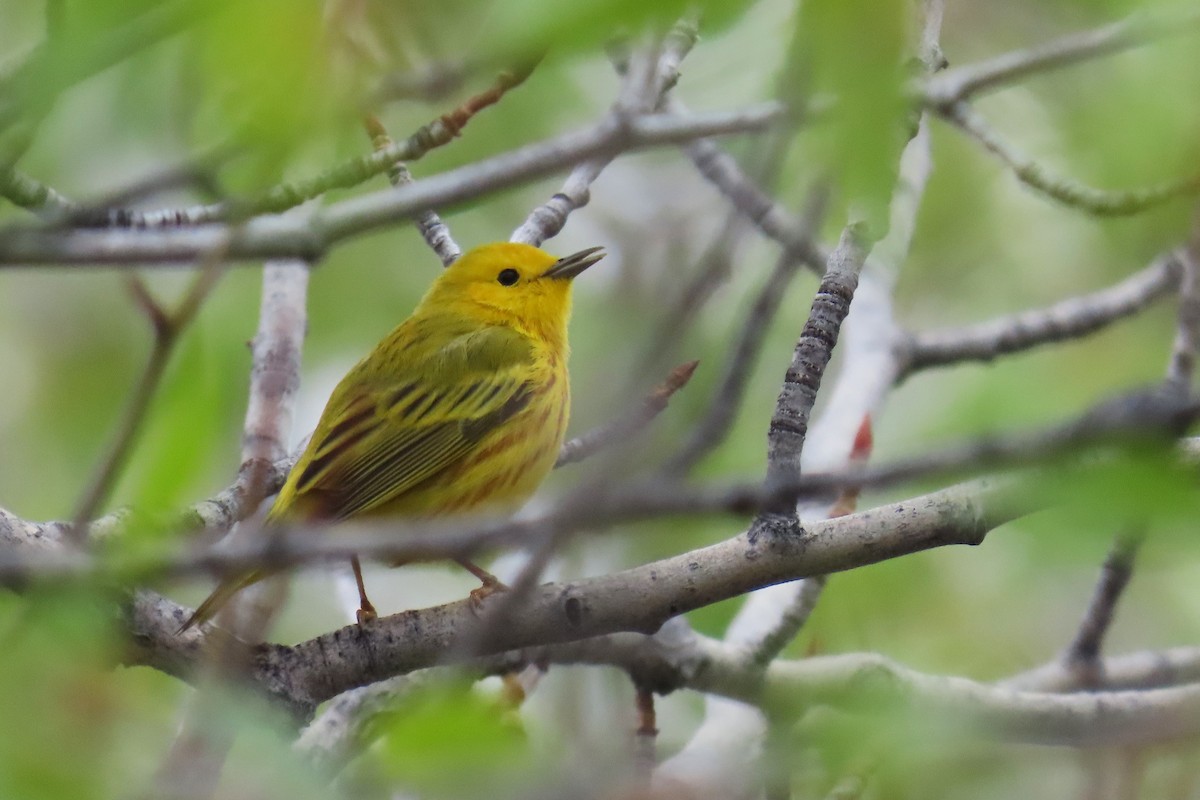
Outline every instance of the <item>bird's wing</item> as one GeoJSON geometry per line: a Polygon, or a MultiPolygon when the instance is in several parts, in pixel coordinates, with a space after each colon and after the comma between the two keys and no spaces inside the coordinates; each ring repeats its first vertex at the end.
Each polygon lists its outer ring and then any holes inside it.
{"type": "Polygon", "coordinates": [[[338,519],[366,512],[395,499],[463,458],[490,432],[524,408],[532,397],[533,387],[527,382],[535,354],[528,338],[505,327],[489,327],[459,335],[420,358],[405,362],[399,372],[384,379],[361,376],[355,381],[348,380],[344,391],[336,392],[309,447],[311,455],[298,476],[294,490],[297,497],[311,493],[320,499],[321,516],[338,519]]]}

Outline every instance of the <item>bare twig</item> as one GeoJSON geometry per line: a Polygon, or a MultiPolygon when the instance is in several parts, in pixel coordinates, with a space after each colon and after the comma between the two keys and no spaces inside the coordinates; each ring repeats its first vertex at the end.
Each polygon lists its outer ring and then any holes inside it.
{"type": "Polygon", "coordinates": [[[433,670],[420,670],[347,691],[335,698],[304,730],[293,745],[293,749],[307,758],[313,759],[318,768],[329,774],[335,773],[356,755],[367,733],[367,728],[374,714],[399,700],[409,693],[427,686],[435,674],[433,670]]]}
{"type": "MultiPolygon", "coordinates": [[[[398,188],[344,200],[304,217],[257,216],[234,230],[222,224],[176,229],[126,230],[48,230],[12,226],[0,238],[0,265],[43,263],[130,266],[135,264],[187,262],[227,241],[229,259],[296,258],[316,261],[324,250],[341,241],[406,218],[426,207],[446,208],[499,189],[514,186],[549,174],[596,155],[678,143],[700,137],[762,130],[782,114],[778,104],[767,104],[735,112],[697,113],[683,117],[667,114],[644,115],[616,124],[608,118],[593,127],[536,143],[398,188]]],[[[389,154],[376,174],[385,170],[398,156],[389,154]]]]}
{"type": "MultiPolygon", "coordinates": [[[[469,99],[456,109],[421,127],[402,142],[393,142],[382,128],[367,130],[376,144],[372,155],[350,159],[312,178],[276,186],[256,196],[228,200],[213,204],[177,209],[164,209],[145,211],[117,208],[77,209],[69,218],[75,224],[139,228],[167,227],[242,220],[261,214],[283,212],[334,189],[355,186],[381,173],[402,174],[405,169],[401,162],[419,159],[433,149],[447,144],[457,137],[475,114],[498,101],[509,90],[520,84],[528,75],[528,71],[502,73],[493,87],[469,99]]],[[[418,224],[425,225],[417,212],[418,224]]]]}
{"type": "Polygon", "coordinates": [[[799,268],[802,261],[790,251],[785,251],[779,258],[774,269],[764,283],[745,317],[738,337],[727,358],[721,380],[707,410],[678,451],[662,467],[669,475],[687,474],[696,463],[722,444],[729,432],[746,390],[749,379],[756,364],[769,327],[784,298],[787,287],[799,268]]]}
{"type": "Polygon", "coordinates": [[[1053,174],[1041,164],[1020,152],[1009,144],[967,103],[959,103],[942,110],[943,117],[971,136],[1009,168],[1019,180],[1031,188],[1061,203],[1088,213],[1103,216],[1122,216],[1135,214],[1177,198],[1193,195],[1200,191],[1200,175],[1193,175],[1143,189],[1118,191],[1097,189],[1071,179],[1053,174]]]}
{"type": "Polygon", "coordinates": [[[648,785],[657,762],[656,741],[658,733],[654,695],[653,691],[648,688],[638,686],[636,690],[636,700],[638,724],[634,734],[634,761],[635,783],[639,785],[648,785]]]}
{"type": "MultiPolygon", "coordinates": [[[[461,254],[461,249],[453,239],[448,227],[435,211],[427,209],[414,214],[414,221],[426,242],[439,258],[444,266],[450,266],[461,254]]],[[[376,151],[383,150],[393,144],[383,125],[374,115],[365,115],[364,125],[376,151]]],[[[399,187],[413,182],[413,178],[406,165],[400,161],[396,161],[388,171],[389,180],[393,186],[399,187]]]]}
{"type": "Polygon", "coordinates": [[[1167,370],[1166,382],[1186,394],[1191,388],[1194,376],[1197,353],[1200,348],[1200,220],[1191,240],[1179,255],[1182,271],[1179,284],[1180,301],[1177,316],[1177,330],[1167,370]]]}
{"type": "Polygon", "coordinates": [[[909,713],[938,716],[950,722],[966,724],[999,740],[1079,747],[1131,745],[1186,739],[1200,734],[1200,686],[1190,685],[1164,689],[1121,692],[1054,694],[1016,691],[958,678],[928,676],[908,669],[877,655],[853,655],[816,658],[798,662],[775,662],[768,673],[768,690],[775,699],[784,700],[790,687],[807,704],[828,704],[862,715],[909,713]]]}
{"type": "MultiPolygon", "coordinates": [[[[439,118],[440,131],[445,131],[451,139],[460,134],[462,130],[478,112],[500,101],[505,94],[525,81],[538,62],[534,61],[517,70],[502,72],[490,88],[466,100],[457,108],[439,118]]],[[[447,267],[461,255],[461,249],[453,239],[447,226],[437,213],[430,209],[424,209],[414,214],[414,220],[426,241],[447,267]]],[[[363,121],[376,151],[385,151],[395,146],[384,127],[375,116],[367,114],[363,121]]],[[[403,161],[397,159],[388,170],[388,177],[394,187],[412,183],[412,177],[403,161]]]]}
{"type": "Polygon", "coordinates": [[[1157,39],[1193,33],[1200,22],[1200,13],[1193,7],[1180,4],[1176,7],[1152,12],[1139,12],[1123,20],[1090,30],[1069,34],[1033,48],[1010,52],[985,61],[950,69],[926,81],[922,92],[926,103],[932,107],[945,109],[975,96],[1004,87],[1027,77],[1139,46],[1157,39]]]}
{"type": "Polygon", "coordinates": [[[133,444],[145,420],[147,411],[161,381],[181,334],[191,322],[223,273],[222,253],[216,252],[206,259],[176,309],[168,313],[152,299],[140,279],[135,276],[129,284],[136,300],[151,320],[155,337],[150,356],[118,425],[112,440],[78,503],[73,517],[81,537],[85,536],[86,524],[106,501],[127,460],[133,444]]]}
{"type": "Polygon", "coordinates": [[[969,326],[915,333],[901,344],[901,378],[919,370],[968,361],[989,361],[997,357],[1045,344],[1083,337],[1138,312],[1178,287],[1182,268],[1180,253],[1172,252],[1159,257],[1150,265],[1114,286],[1093,293],[1070,298],[1047,308],[1028,311],[969,326]]]}
{"type": "MultiPolygon", "coordinates": [[[[769,427],[767,485],[774,485],[792,481],[800,475],[800,457],[807,434],[809,418],[824,371],[830,360],[842,322],[849,310],[860,272],[872,244],[862,224],[856,222],[846,228],[837,247],[830,256],[823,279],[814,299],[808,319],[797,343],[779,395],[769,427]]],[[[775,514],[759,518],[755,527],[772,528],[771,518],[779,514],[794,518],[794,508],[783,506],[773,510],[775,514]]]]}
{"type": "Polygon", "coordinates": [[[1063,660],[1066,667],[1076,673],[1079,687],[1095,688],[1104,684],[1104,677],[1099,673],[1103,640],[1113,621],[1115,608],[1131,577],[1135,558],[1142,539],[1140,534],[1120,536],[1106,559],[1087,610],[1074,638],[1063,654],[1063,660]]]}
{"type": "MultiPolygon", "coordinates": [[[[1115,657],[1101,658],[1101,667],[1097,671],[1102,680],[1101,688],[1112,690],[1135,690],[1200,682],[1200,648],[1180,647],[1157,651],[1142,651],[1115,657]]],[[[1070,669],[1060,657],[1044,665],[1012,676],[997,684],[1004,687],[1032,691],[1064,692],[1080,690],[1078,673],[1070,669]]]]}
{"type": "MultiPolygon", "coordinates": [[[[666,38],[661,54],[653,51],[635,53],[627,68],[622,90],[610,113],[619,126],[638,115],[654,111],[659,105],[663,96],[674,84],[678,74],[678,65],[695,43],[698,34],[694,21],[683,20],[675,24],[666,38]]],[[[576,165],[560,190],[550,200],[534,209],[523,224],[511,235],[511,241],[539,245],[562,230],[570,213],[588,204],[590,186],[613,159],[617,153],[605,153],[576,165]]]]}
{"type": "MultiPolygon", "coordinates": [[[[750,660],[764,670],[799,633],[815,609],[827,582],[827,576],[821,575],[803,579],[796,588],[791,599],[770,629],[753,643],[750,660]]],[[[868,416],[863,421],[857,434],[848,459],[848,465],[865,464],[874,446],[870,420],[868,416]]],[[[860,491],[858,487],[850,486],[843,489],[825,517],[831,519],[852,514],[856,509],[860,491]]]]}
{"type": "MultiPolygon", "coordinates": [[[[306,326],[307,263],[287,262],[264,265],[259,327],[252,344],[252,373],[242,444],[242,470],[246,477],[246,505],[252,508],[266,496],[270,466],[286,455],[286,440],[291,427],[295,395],[299,385],[300,358],[306,326]]],[[[244,642],[260,641],[276,609],[269,603],[247,603],[240,600],[222,612],[222,621],[234,621],[234,636],[210,640],[199,689],[189,700],[179,733],[171,745],[155,780],[155,792],[179,799],[205,800],[213,795],[234,737],[218,720],[221,683],[236,676],[244,667],[251,653],[244,642]]],[[[277,591],[271,600],[283,599],[277,591]]]]}
{"type": "Polygon", "coordinates": [[[243,503],[251,509],[274,489],[272,478],[273,466],[287,456],[287,439],[291,431],[295,398],[299,387],[300,363],[307,323],[306,306],[309,265],[303,262],[268,262],[263,269],[262,296],[258,330],[252,342],[252,366],[250,390],[242,441],[242,470],[247,472],[247,493],[243,503]]]}
{"type": "Polygon", "coordinates": [[[679,365],[670,372],[664,381],[651,390],[642,400],[640,404],[625,416],[589,431],[564,443],[555,466],[559,467],[584,460],[604,448],[626,440],[644,428],[658,416],[667,406],[671,397],[688,383],[700,362],[691,361],[679,365]]]}
{"type": "MultiPolygon", "coordinates": [[[[813,272],[822,273],[828,260],[828,255],[813,238],[821,220],[820,212],[799,217],[788,212],[747,176],[734,159],[722,150],[719,145],[705,138],[699,138],[684,146],[684,153],[692,160],[698,171],[729,199],[736,209],[748,219],[766,236],[777,241],[803,261],[813,272]]],[[[669,97],[666,108],[672,113],[686,113],[686,107],[679,101],[669,97]]]]}

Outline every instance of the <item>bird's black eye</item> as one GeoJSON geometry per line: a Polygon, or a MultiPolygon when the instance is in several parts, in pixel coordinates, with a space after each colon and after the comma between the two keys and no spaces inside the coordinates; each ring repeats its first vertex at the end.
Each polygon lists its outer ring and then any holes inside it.
{"type": "Polygon", "coordinates": [[[499,273],[497,279],[500,284],[506,286],[513,286],[519,279],[519,274],[517,270],[512,268],[506,268],[499,273]]]}

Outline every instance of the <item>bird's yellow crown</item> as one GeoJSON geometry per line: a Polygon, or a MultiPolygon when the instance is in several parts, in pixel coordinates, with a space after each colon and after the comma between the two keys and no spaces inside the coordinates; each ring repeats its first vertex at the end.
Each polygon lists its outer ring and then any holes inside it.
{"type": "Polygon", "coordinates": [[[417,316],[435,309],[440,313],[451,312],[496,324],[508,325],[544,341],[563,342],[570,311],[572,278],[604,256],[601,248],[593,248],[559,259],[538,248],[523,244],[502,242],[484,245],[467,252],[445,270],[428,291],[417,310],[417,316]]]}

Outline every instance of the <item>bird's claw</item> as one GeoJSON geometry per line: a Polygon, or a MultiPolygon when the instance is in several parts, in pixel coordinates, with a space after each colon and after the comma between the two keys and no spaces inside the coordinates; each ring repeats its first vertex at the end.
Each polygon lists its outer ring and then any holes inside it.
{"type": "Polygon", "coordinates": [[[469,593],[469,602],[471,610],[478,616],[482,612],[485,600],[492,595],[499,592],[508,591],[509,587],[498,579],[493,578],[492,580],[483,582],[480,586],[476,588],[469,593]]]}

